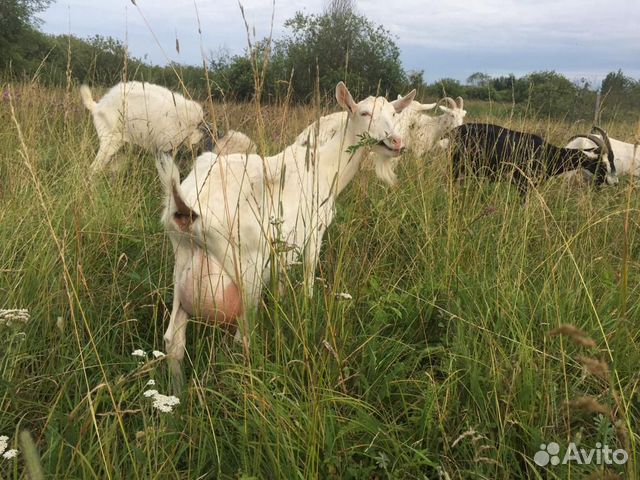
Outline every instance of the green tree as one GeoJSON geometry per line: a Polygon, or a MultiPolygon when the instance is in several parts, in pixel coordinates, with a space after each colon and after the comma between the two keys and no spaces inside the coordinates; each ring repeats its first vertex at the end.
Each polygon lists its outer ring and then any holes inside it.
{"type": "Polygon", "coordinates": [[[466,80],[467,85],[477,86],[480,87],[487,86],[493,78],[491,76],[485,73],[480,72],[476,72],[469,76],[466,80]]]}
{"type": "MultiPolygon", "coordinates": [[[[265,39],[255,43],[251,52],[247,51],[244,55],[229,56],[227,53],[223,53],[216,58],[211,60],[209,66],[211,71],[210,78],[212,82],[212,94],[218,98],[223,97],[241,101],[248,101],[254,99],[255,89],[254,72],[261,76],[265,66],[261,59],[270,54],[269,41],[265,39]],[[257,72],[253,71],[252,58],[257,58],[257,72]]],[[[274,74],[268,70],[267,72],[265,85],[262,92],[262,98],[269,99],[273,93],[274,87],[274,74]]],[[[273,71],[279,71],[277,59],[271,56],[268,67],[273,71]]]]}
{"type": "Polygon", "coordinates": [[[610,72],[603,81],[601,87],[601,91],[604,95],[623,96],[631,92],[636,83],[632,78],[625,75],[621,69],[616,72],[610,72]]]}
{"type": "Polygon", "coordinates": [[[640,109],[640,82],[626,75],[620,69],[616,72],[610,72],[603,81],[601,86],[603,113],[612,117],[633,115],[631,118],[636,117],[638,109],[640,109]]]}
{"type": "Polygon", "coordinates": [[[427,90],[430,97],[440,98],[446,96],[450,97],[465,96],[465,89],[458,80],[451,78],[443,78],[430,85],[427,90]]]}
{"type": "Polygon", "coordinates": [[[424,77],[424,70],[412,70],[407,73],[407,84],[403,91],[407,92],[413,89],[417,90],[419,95],[423,91],[425,86],[424,77]]]}
{"type": "Polygon", "coordinates": [[[577,105],[578,89],[575,85],[564,76],[553,71],[544,71],[542,72],[535,72],[526,76],[521,80],[527,87],[527,98],[523,98],[522,93],[522,89],[518,89],[518,98],[515,100],[522,102],[528,101],[530,108],[536,113],[543,116],[571,116],[577,105]]]}
{"type": "Polygon", "coordinates": [[[0,68],[6,68],[10,63],[17,72],[30,67],[30,55],[35,50],[39,50],[44,42],[44,37],[34,28],[39,24],[36,14],[44,10],[54,0],[1,0],[0,5],[0,68]]]}
{"type": "Polygon", "coordinates": [[[340,80],[345,80],[353,93],[359,96],[376,93],[394,95],[401,92],[408,83],[400,61],[400,52],[389,31],[383,27],[375,24],[356,11],[353,0],[332,0],[326,7],[323,13],[306,15],[300,12],[284,23],[291,33],[275,44],[274,52],[276,63],[281,69],[273,72],[278,80],[288,81],[292,73],[293,91],[297,99],[307,100],[312,96],[318,80],[321,92],[330,92],[340,80]]]}

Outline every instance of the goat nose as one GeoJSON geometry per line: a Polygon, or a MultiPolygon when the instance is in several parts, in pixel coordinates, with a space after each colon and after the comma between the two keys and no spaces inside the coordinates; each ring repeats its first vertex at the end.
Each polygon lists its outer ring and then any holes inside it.
{"type": "Polygon", "coordinates": [[[391,140],[395,149],[400,150],[404,147],[403,146],[402,138],[398,136],[393,136],[392,135],[391,140]]]}

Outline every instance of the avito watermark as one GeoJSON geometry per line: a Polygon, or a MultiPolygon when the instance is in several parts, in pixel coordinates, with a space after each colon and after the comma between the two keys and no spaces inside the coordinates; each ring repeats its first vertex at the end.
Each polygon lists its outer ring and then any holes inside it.
{"type": "Polygon", "coordinates": [[[567,448],[562,456],[560,446],[557,442],[550,442],[549,444],[540,444],[540,449],[534,456],[534,461],[537,465],[545,467],[549,465],[554,466],[561,464],[564,465],[571,463],[586,465],[624,465],[628,460],[628,453],[622,449],[613,450],[607,444],[603,445],[599,442],[591,449],[580,448],[573,442],[569,443],[567,448]]]}

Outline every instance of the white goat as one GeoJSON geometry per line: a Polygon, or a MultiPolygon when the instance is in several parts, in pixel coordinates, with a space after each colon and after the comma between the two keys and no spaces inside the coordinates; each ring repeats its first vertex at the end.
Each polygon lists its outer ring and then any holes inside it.
{"type": "MultiPolygon", "coordinates": [[[[440,140],[445,134],[464,123],[464,119],[467,113],[464,109],[464,102],[462,97],[457,97],[456,101],[449,97],[445,97],[443,101],[447,102],[449,106],[438,105],[443,112],[442,115],[435,117],[424,115],[414,116],[413,121],[403,132],[407,147],[414,155],[421,157],[431,150],[439,141],[444,142],[444,140],[440,140]]],[[[439,143],[440,146],[446,148],[448,143],[439,143]]]]}
{"type": "MultiPolygon", "coordinates": [[[[443,112],[441,116],[431,117],[422,112],[433,109],[438,103],[422,104],[413,100],[412,105],[395,117],[395,125],[398,131],[403,137],[407,149],[418,156],[422,156],[432,149],[438,140],[451,130],[463,123],[466,113],[463,100],[460,96],[456,101],[447,96],[443,100],[450,106],[438,106],[443,112]]],[[[335,136],[345,124],[346,112],[337,112],[320,118],[319,122],[315,122],[304,130],[296,139],[297,144],[304,146],[322,145],[335,136]]]]}
{"type": "MultiPolygon", "coordinates": [[[[317,121],[305,128],[296,138],[295,143],[301,146],[309,146],[313,147],[315,145],[322,146],[345,128],[348,116],[348,112],[340,111],[322,117],[317,121]]],[[[414,100],[411,104],[394,118],[394,123],[399,133],[404,134],[410,124],[414,121],[414,117],[419,116],[426,110],[431,110],[437,106],[437,103],[423,104],[414,100]]],[[[402,99],[402,95],[398,95],[398,99],[402,99]]]]}
{"type": "Polygon", "coordinates": [[[92,114],[94,123],[100,142],[99,150],[91,167],[91,172],[96,173],[104,169],[112,157],[124,143],[131,143],[152,151],[173,151],[181,144],[193,145],[202,140],[204,120],[203,110],[200,104],[158,85],[133,81],[119,83],[112,88],[96,103],[88,86],[82,84],[80,91],[83,103],[92,114]]]}
{"type": "MultiPolygon", "coordinates": [[[[312,148],[316,145],[321,146],[325,144],[346,128],[348,116],[348,112],[336,112],[331,114],[324,116],[304,129],[296,138],[295,143],[301,146],[312,148]]],[[[409,148],[409,144],[404,140],[411,124],[415,122],[416,117],[422,116],[422,112],[435,108],[437,103],[424,104],[417,101],[413,100],[409,106],[394,117],[394,125],[399,134],[403,137],[405,147],[409,148]]],[[[394,159],[385,170],[385,182],[393,186],[397,180],[395,169],[397,165],[397,159],[394,159]]],[[[362,168],[366,170],[375,169],[380,163],[366,156],[361,163],[362,168]]],[[[398,95],[398,99],[403,99],[402,95],[398,95]]]]}
{"type": "MultiPolygon", "coordinates": [[[[591,134],[592,136],[597,137],[605,141],[610,152],[609,157],[609,161],[613,160],[615,170],[618,175],[623,175],[640,176],[640,144],[633,144],[620,141],[609,137],[606,132],[598,127],[594,127],[591,134]]],[[[585,136],[576,136],[569,141],[565,147],[566,148],[584,150],[593,150],[597,148],[597,143],[585,136]]],[[[571,173],[567,171],[567,176],[571,173]]]]}
{"type": "Polygon", "coordinates": [[[166,206],[162,219],[173,246],[175,257],[173,306],[169,324],[164,337],[172,371],[177,382],[182,377],[180,363],[184,355],[187,316],[199,314],[212,321],[239,327],[237,334],[248,335],[244,328],[243,315],[258,305],[262,286],[269,278],[269,261],[271,252],[285,250],[286,264],[290,265],[301,255],[307,295],[312,295],[314,275],[323,235],[333,218],[336,198],[359,171],[363,149],[372,148],[376,153],[376,172],[384,180],[388,180],[387,170],[391,159],[400,155],[403,144],[402,138],[396,131],[393,117],[409,105],[416,91],[391,103],[382,97],[370,97],[356,104],[344,83],[336,85],[336,100],[347,111],[349,120],[339,134],[316,150],[294,144],[275,156],[264,158],[257,155],[230,155],[225,157],[207,153],[198,157],[191,172],[180,185],[178,171],[169,155],[159,153],[157,161],[158,172],[165,190],[166,206]]]}

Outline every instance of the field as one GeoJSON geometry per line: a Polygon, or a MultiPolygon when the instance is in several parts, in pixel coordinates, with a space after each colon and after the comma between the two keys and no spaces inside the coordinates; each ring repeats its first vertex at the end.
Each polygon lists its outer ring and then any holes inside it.
{"type": "MultiPolygon", "coordinates": [[[[165,358],[150,354],[164,349],[162,338],[171,303],[172,250],[159,222],[161,194],[152,156],[133,147],[120,152],[121,169],[89,182],[88,167],[99,145],[88,113],[82,106],[77,90],[52,90],[33,84],[20,84],[0,104],[0,309],[28,309],[28,323],[0,327],[0,435],[9,436],[9,447],[22,450],[16,459],[0,459],[0,479],[25,478],[25,457],[17,433],[29,429],[37,444],[46,478],[75,479],[273,478],[398,479],[638,478],[640,398],[640,201],[635,183],[623,178],[619,187],[575,187],[551,180],[523,202],[507,184],[468,181],[459,186],[450,181],[446,153],[438,151],[428,158],[404,158],[399,165],[399,186],[386,189],[369,170],[361,173],[340,197],[335,221],[325,237],[314,298],[302,296],[300,270],[290,270],[285,294],[269,288],[252,322],[248,352],[224,330],[195,319],[189,324],[186,363],[187,383],[171,413],[159,412],[144,394],[152,378],[159,393],[172,393],[165,358]],[[552,441],[564,452],[571,442],[588,451],[604,445],[628,453],[625,465],[535,465],[534,454],[552,441]],[[146,352],[145,358],[131,355],[138,348],[146,352]]],[[[253,105],[216,105],[217,120],[254,136],[268,154],[278,151],[318,114],[310,107],[279,105],[262,107],[258,123],[253,105]]],[[[467,120],[489,120],[543,134],[557,143],[591,126],[510,114],[508,105],[470,104],[467,120]]],[[[619,121],[605,126],[613,137],[632,142],[635,125],[619,121]]],[[[189,170],[190,155],[183,155],[183,174],[189,170]]]]}

